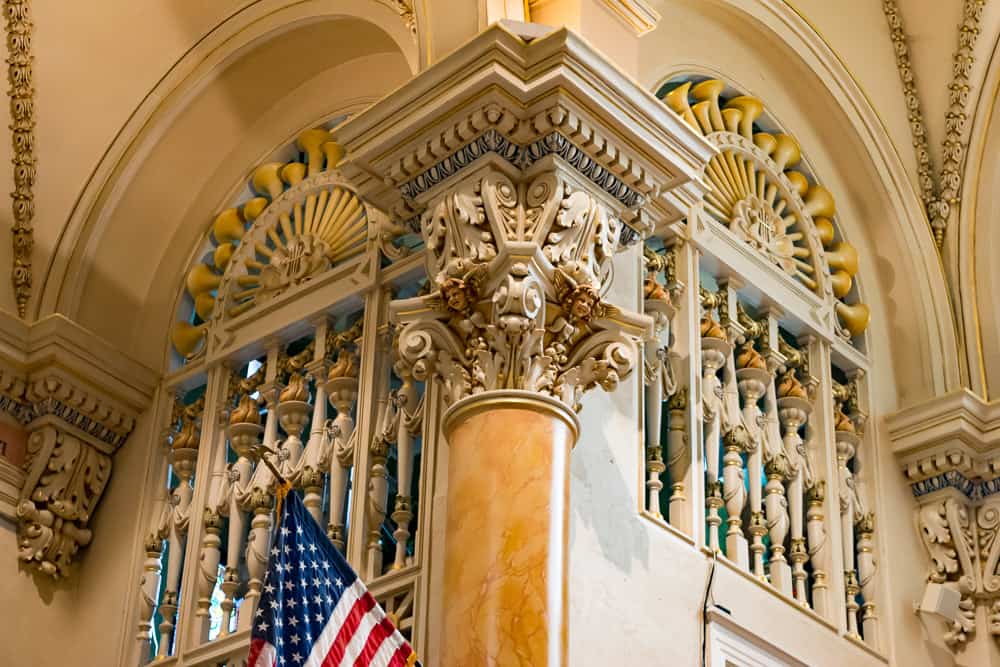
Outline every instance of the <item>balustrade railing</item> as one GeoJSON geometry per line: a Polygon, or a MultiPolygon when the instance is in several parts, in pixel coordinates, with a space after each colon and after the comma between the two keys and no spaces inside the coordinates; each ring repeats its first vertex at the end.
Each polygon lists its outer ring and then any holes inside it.
{"type": "Polygon", "coordinates": [[[417,504],[420,494],[424,398],[422,386],[403,363],[395,363],[380,336],[364,337],[362,312],[351,317],[319,321],[310,336],[288,343],[273,341],[264,357],[231,368],[222,364],[209,371],[211,392],[204,385],[178,398],[169,418],[165,438],[170,483],[160,493],[142,564],[138,638],[148,659],[164,659],[175,654],[179,640],[196,651],[235,635],[246,638],[262,590],[274,525],[275,496],[280,475],[302,494],[305,507],[349,560],[409,636],[413,629],[417,583],[417,504]],[[357,428],[361,412],[366,416],[364,429],[357,428]],[[194,485],[195,468],[204,480],[194,485]],[[185,618],[188,637],[179,633],[185,618]],[[362,374],[363,358],[367,358],[367,373],[362,374]]]}
{"type": "Polygon", "coordinates": [[[645,312],[654,319],[655,337],[645,345],[644,410],[645,442],[645,511],[702,541],[705,546],[775,591],[833,623],[841,623],[845,634],[877,648],[876,575],[874,519],[858,476],[857,450],[863,446],[863,372],[854,368],[851,382],[834,380],[845,373],[830,366],[831,343],[807,334],[792,335],[804,328],[775,308],[755,308],[738,281],[702,273],[694,288],[700,309],[678,309],[674,250],[654,251],[646,248],[645,312]],[[690,502],[703,507],[703,528],[684,524],[690,502]],[[689,481],[690,460],[701,460],[704,483],[692,486],[689,481]],[[674,333],[689,330],[697,344],[689,350],[678,349],[674,333]],[[833,600],[833,570],[842,567],[844,574],[840,601],[833,600]],[[693,367],[686,375],[680,361],[686,351],[693,367]],[[832,553],[833,544],[841,545],[840,554],[832,553]]]}

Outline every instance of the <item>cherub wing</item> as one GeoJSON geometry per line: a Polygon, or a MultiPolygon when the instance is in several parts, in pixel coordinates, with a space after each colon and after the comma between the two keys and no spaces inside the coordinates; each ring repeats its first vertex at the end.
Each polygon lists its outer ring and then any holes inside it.
{"type": "Polygon", "coordinates": [[[465,283],[471,287],[475,294],[479,294],[488,274],[488,266],[484,263],[478,263],[473,265],[471,269],[462,277],[465,283]]]}
{"type": "Polygon", "coordinates": [[[555,291],[557,300],[561,302],[569,294],[575,289],[576,285],[575,281],[567,275],[564,271],[559,268],[555,268],[553,275],[553,284],[555,291]]]}

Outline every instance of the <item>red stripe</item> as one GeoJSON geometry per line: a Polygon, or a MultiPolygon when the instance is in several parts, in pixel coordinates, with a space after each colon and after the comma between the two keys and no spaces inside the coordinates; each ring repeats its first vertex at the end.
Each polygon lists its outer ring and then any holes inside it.
{"type": "Polygon", "coordinates": [[[247,663],[248,667],[274,667],[274,662],[267,666],[263,665],[258,666],[257,661],[267,642],[262,638],[254,638],[252,640],[247,663]]]}
{"type": "Polygon", "coordinates": [[[344,656],[346,648],[365,615],[376,605],[374,598],[366,591],[355,603],[340,629],[335,640],[322,663],[322,667],[337,667],[344,656]]]}
{"type": "Polygon", "coordinates": [[[394,632],[395,628],[388,618],[384,618],[379,624],[374,627],[370,633],[363,649],[354,663],[354,667],[368,667],[372,664],[371,662],[384,640],[394,632]]]}
{"type": "Polygon", "coordinates": [[[387,667],[405,667],[410,654],[413,652],[409,644],[404,642],[404,643],[394,654],[387,667]]]}

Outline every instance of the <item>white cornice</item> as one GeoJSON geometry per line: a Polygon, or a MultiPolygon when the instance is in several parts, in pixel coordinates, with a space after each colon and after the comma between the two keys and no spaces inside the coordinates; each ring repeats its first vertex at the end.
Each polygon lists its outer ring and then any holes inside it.
{"type": "Polygon", "coordinates": [[[908,456],[931,447],[937,448],[943,445],[961,445],[981,454],[995,453],[1000,455],[1000,402],[987,403],[965,388],[899,412],[886,419],[896,456],[908,456]]]}
{"type": "MultiPolygon", "coordinates": [[[[893,445],[893,450],[911,484],[934,478],[941,478],[941,484],[952,486],[992,480],[1000,476],[1000,402],[986,402],[968,390],[963,389],[901,411],[887,418],[887,425],[893,445]],[[964,480],[957,477],[947,478],[944,475],[959,473],[964,480]]],[[[914,487],[915,493],[929,493],[930,487],[914,487]]]]}
{"type": "Polygon", "coordinates": [[[703,192],[702,168],[716,150],[642,86],[613,66],[582,38],[563,28],[527,42],[502,24],[495,24],[446,58],[336,129],[335,138],[344,145],[350,158],[341,168],[370,200],[386,210],[405,209],[402,186],[461,150],[473,139],[493,130],[520,147],[560,132],[582,153],[662,210],[660,217],[679,218],[674,202],[698,197],[703,192]]]}
{"type": "Polygon", "coordinates": [[[158,373],[129,357],[96,335],[61,315],[54,314],[27,325],[11,314],[0,310],[0,407],[23,423],[36,419],[62,414],[72,428],[82,429],[81,436],[87,438],[87,433],[106,428],[103,444],[93,444],[112,450],[123,442],[138,416],[149,403],[159,379],[158,373]]]}

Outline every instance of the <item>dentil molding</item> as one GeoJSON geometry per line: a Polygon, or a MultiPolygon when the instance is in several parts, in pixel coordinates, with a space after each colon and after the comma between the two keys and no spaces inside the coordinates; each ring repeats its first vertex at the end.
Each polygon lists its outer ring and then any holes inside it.
{"type": "Polygon", "coordinates": [[[985,605],[989,634],[1000,642],[1000,474],[1000,402],[987,403],[965,389],[894,414],[887,421],[895,453],[917,503],[916,523],[930,560],[927,581],[953,587],[961,596],[958,617],[944,631],[944,640],[953,649],[959,649],[974,638],[976,631],[976,607],[985,605]]]}
{"type": "Polygon", "coordinates": [[[61,315],[51,315],[30,325],[0,312],[0,411],[5,420],[22,426],[27,434],[27,452],[21,476],[3,469],[4,489],[18,482],[16,506],[1,513],[9,517],[12,513],[17,520],[18,556],[28,566],[53,577],[66,576],[76,552],[92,540],[89,523],[110,476],[114,452],[125,443],[143,409],[148,405],[158,379],[156,373],[127,357],[106,342],[61,315]]]}

